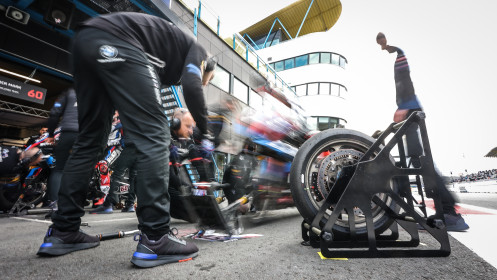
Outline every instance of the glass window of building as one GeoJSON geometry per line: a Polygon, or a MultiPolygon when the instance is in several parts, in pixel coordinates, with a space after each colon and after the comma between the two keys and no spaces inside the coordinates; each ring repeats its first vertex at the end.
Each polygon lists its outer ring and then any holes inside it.
{"type": "Polygon", "coordinates": [[[282,61],[278,61],[280,62],[276,62],[275,65],[275,71],[280,71],[284,70],[284,62],[282,61]]]}
{"type": "Polygon", "coordinates": [[[330,95],[330,83],[319,83],[319,94],[322,95],[330,95]]]}
{"type": "Polygon", "coordinates": [[[307,95],[307,85],[305,84],[303,85],[299,85],[294,88],[296,88],[295,91],[298,96],[303,96],[307,95]]]}
{"type": "Polygon", "coordinates": [[[331,60],[331,53],[321,53],[321,58],[320,63],[327,63],[329,64],[331,60]]]}
{"type": "Polygon", "coordinates": [[[296,67],[298,67],[303,66],[308,64],[308,55],[304,55],[302,56],[296,57],[295,59],[295,63],[296,67]]]}
{"type": "Polygon", "coordinates": [[[329,126],[329,117],[318,117],[317,129],[321,131],[331,128],[329,126]]]}
{"type": "Polygon", "coordinates": [[[332,128],[334,128],[338,125],[339,121],[337,118],[329,117],[317,117],[317,129],[321,131],[332,128]]]}
{"type": "Polygon", "coordinates": [[[286,59],[284,62],[285,66],[284,64],[285,70],[294,68],[295,67],[294,62],[294,58],[289,58],[291,59],[286,59]]]}
{"type": "Polygon", "coordinates": [[[309,54],[309,64],[315,64],[319,63],[320,58],[320,54],[318,53],[311,53],[313,54],[309,54]]]}
{"type": "Polygon", "coordinates": [[[219,66],[215,68],[215,73],[214,77],[211,82],[213,85],[228,93],[230,92],[230,73],[219,66]]]}
{"type": "Polygon", "coordinates": [[[329,120],[330,128],[336,128],[339,123],[339,119],[330,117],[329,120]]]}
{"type": "Polygon", "coordinates": [[[236,78],[234,78],[233,89],[233,95],[241,101],[247,104],[248,102],[248,86],[247,86],[239,80],[236,78]]]}
{"type": "Polygon", "coordinates": [[[307,95],[317,95],[319,92],[319,83],[309,83],[307,89],[307,95]]]}
{"type": "Polygon", "coordinates": [[[337,54],[332,54],[332,58],[331,61],[332,61],[331,63],[335,65],[339,65],[340,56],[337,54]]]}
{"type": "Polygon", "coordinates": [[[275,66],[274,63],[270,63],[269,65],[273,70],[275,66]]]}
{"type": "Polygon", "coordinates": [[[340,95],[339,89],[339,85],[337,84],[332,84],[334,83],[330,84],[330,94],[336,96],[340,96],[339,93],[340,95]]]}
{"type": "Polygon", "coordinates": [[[263,98],[257,93],[254,90],[250,89],[249,95],[250,93],[249,100],[249,105],[250,107],[259,109],[262,108],[263,104],[263,98]]]}
{"type": "Polygon", "coordinates": [[[317,127],[317,117],[308,117],[306,120],[307,124],[309,128],[309,129],[314,130],[318,130],[317,127]]]}
{"type": "Polygon", "coordinates": [[[340,67],[345,68],[345,64],[346,64],[345,58],[344,58],[340,56],[340,58],[339,63],[340,67]]]}

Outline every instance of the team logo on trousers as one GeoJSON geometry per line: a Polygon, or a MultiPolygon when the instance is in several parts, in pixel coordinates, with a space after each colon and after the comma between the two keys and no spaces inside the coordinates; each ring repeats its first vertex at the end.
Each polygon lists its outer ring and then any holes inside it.
{"type": "Polygon", "coordinates": [[[113,58],[117,57],[118,53],[118,51],[115,47],[107,45],[102,45],[99,50],[100,54],[105,58],[113,58]]]}
{"type": "Polygon", "coordinates": [[[105,59],[97,59],[97,61],[101,63],[120,62],[125,61],[125,59],[117,57],[118,53],[118,51],[115,47],[107,45],[102,45],[101,47],[100,45],[99,51],[100,55],[105,59]]]}

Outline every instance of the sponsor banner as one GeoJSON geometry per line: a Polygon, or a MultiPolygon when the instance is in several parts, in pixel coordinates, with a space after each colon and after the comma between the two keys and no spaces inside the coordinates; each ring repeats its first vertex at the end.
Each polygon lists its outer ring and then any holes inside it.
{"type": "Polygon", "coordinates": [[[23,83],[0,75],[0,94],[37,103],[44,104],[45,99],[47,90],[46,89],[29,84],[23,83]]]}

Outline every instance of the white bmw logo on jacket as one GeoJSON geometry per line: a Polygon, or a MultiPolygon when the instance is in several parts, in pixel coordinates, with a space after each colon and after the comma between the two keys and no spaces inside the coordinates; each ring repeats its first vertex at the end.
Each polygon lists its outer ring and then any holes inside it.
{"type": "Polygon", "coordinates": [[[114,58],[118,55],[118,51],[115,47],[107,45],[102,45],[99,50],[102,57],[107,58],[114,58]]]}

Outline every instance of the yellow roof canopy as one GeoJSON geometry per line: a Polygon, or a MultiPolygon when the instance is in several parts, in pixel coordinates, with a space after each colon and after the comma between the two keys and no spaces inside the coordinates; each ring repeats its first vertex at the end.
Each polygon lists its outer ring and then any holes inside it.
{"type": "Polygon", "coordinates": [[[485,155],[485,157],[497,157],[497,147],[494,148],[485,155]]]}
{"type": "MultiPolygon", "coordinates": [[[[242,36],[247,34],[253,39],[259,38],[263,36],[267,36],[277,17],[281,21],[274,24],[273,31],[278,30],[278,28],[286,29],[291,37],[286,39],[295,38],[299,36],[315,32],[327,31],[337,22],[342,10],[342,3],[338,0],[299,0],[265,18],[240,32],[242,36]],[[309,10],[311,3],[312,5],[309,10]]],[[[283,34],[288,35],[282,30],[283,34]]]]}

